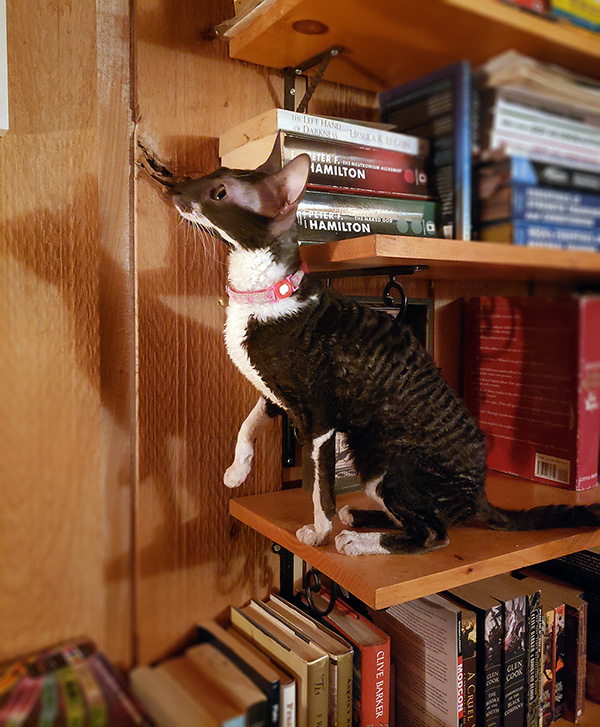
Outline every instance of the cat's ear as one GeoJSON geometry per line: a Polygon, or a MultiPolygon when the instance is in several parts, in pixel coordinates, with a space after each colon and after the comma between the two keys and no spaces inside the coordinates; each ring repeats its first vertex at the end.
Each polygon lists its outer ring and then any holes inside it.
{"type": "Polygon", "coordinates": [[[272,233],[276,236],[290,228],[294,222],[297,208],[305,189],[310,169],[310,157],[306,154],[301,154],[293,159],[279,171],[261,181],[259,191],[263,213],[272,219],[269,226],[272,233]]]}

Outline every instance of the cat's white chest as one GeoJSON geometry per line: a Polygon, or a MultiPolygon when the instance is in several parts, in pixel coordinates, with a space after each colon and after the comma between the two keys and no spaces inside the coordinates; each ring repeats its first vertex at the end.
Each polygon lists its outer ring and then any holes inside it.
{"type": "Polygon", "coordinates": [[[258,390],[263,395],[277,405],[285,409],[284,405],[265,383],[259,373],[251,362],[244,344],[246,337],[248,324],[253,312],[249,306],[230,303],[227,309],[227,316],[225,328],[225,341],[227,350],[231,359],[240,371],[258,390]]]}

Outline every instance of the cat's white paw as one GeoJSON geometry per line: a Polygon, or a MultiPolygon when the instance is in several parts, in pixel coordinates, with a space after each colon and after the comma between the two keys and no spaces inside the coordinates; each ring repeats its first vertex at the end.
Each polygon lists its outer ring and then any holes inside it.
{"type": "Polygon", "coordinates": [[[224,484],[229,488],[234,488],[238,487],[244,483],[251,470],[251,462],[240,462],[234,461],[230,467],[225,472],[223,479],[224,484]]]}
{"type": "Polygon", "coordinates": [[[335,545],[338,552],[342,554],[351,556],[379,554],[387,554],[390,552],[380,545],[381,534],[372,532],[359,532],[344,530],[337,535],[335,539],[335,545]]]}
{"type": "Polygon", "coordinates": [[[348,504],[339,509],[338,515],[342,523],[345,525],[352,527],[354,523],[354,519],[351,513],[351,508],[348,504]]]}
{"type": "Polygon", "coordinates": [[[324,531],[318,531],[314,524],[309,524],[299,528],[296,532],[296,536],[301,543],[312,546],[323,545],[327,540],[331,529],[324,531]]]}

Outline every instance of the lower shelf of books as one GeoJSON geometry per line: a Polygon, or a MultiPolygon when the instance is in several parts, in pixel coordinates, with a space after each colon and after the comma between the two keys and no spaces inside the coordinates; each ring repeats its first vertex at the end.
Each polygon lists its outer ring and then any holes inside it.
{"type": "MultiPolygon", "coordinates": [[[[516,532],[501,532],[474,525],[456,527],[450,531],[450,544],[446,547],[424,555],[384,555],[351,557],[337,553],[332,542],[324,546],[312,547],[300,543],[295,536],[297,529],[312,521],[312,503],[310,493],[298,488],[271,493],[237,498],[230,500],[230,511],[233,516],[299,557],[347,590],[373,609],[381,609],[453,587],[600,545],[600,531],[587,528],[516,532]]],[[[487,486],[488,496],[494,504],[512,509],[530,508],[539,505],[564,503],[573,504],[589,504],[600,500],[600,488],[576,493],[491,472],[487,486]]],[[[338,496],[338,507],[350,503],[365,507],[373,506],[361,492],[338,496]]],[[[344,527],[336,518],[334,522],[334,536],[344,527]]]]}

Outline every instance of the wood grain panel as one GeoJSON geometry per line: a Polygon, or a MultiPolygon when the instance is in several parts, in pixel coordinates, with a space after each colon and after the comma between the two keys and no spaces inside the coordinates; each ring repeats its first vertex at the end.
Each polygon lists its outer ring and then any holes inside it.
{"type": "Polygon", "coordinates": [[[104,526],[107,516],[101,484],[98,305],[98,216],[96,98],[96,8],[94,0],[68,4],[27,0],[8,7],[9,71],[11,130],[0,142],[0,174],[3,192],[0,201],[1,248],[0,385],[2,454],[0,484],[0,659],[83,631],[104,644],[106,635],[104,526]]]}
{"type": "MultiPolygon", "coordinates": [[[[162,655],[185,639],[197,619],[216,615],[232,603],[239,605],[252,596],[263,596],[275,581],[278,565],[266,539],[240,526],[227,512],[231,494],[222,484],[222,474],[231,461],[237,429],[257,398],[255,392],[228,360],[222,338],[224,311],[218,300],[223,297],[226,277],[222,244],[193,232],[142,174],[137,180],[137,226],[139,322],[139,447],[140,477],[137,528],[139,660],[146,661],[162,655]]],[[[140,120],[138,135],[152,151],[179,174],[205,173],[218,166],[218,137],[227,128],[282,103],[283,83],[278,74],[228,59],[226,44],[218,40],[205,40],[206,30],[226,18],[231,11],[230,3],[214,0],[205,3],[141,0],[136,17],[137,97],[140,120]]],[[[279,423],[272,423],[259,439],[254,471],[240,493],[265,492],[281,488],[282,474],[279,423]]],[[[371,117],[374,99],[367,93],[319,87],[310,111],[371,117]]]]}

